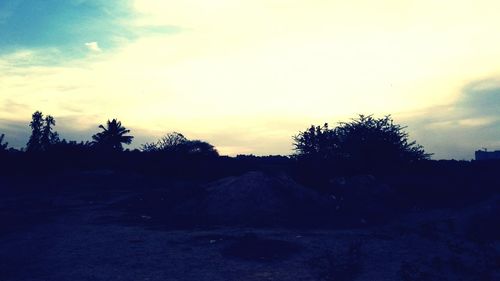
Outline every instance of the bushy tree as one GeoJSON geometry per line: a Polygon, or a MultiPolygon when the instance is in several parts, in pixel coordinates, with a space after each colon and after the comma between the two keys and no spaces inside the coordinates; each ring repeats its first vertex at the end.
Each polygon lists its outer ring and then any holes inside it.
{"type": "Polygon", "coordinates": [[[92,136],[94,146],[100,149],[111,151],[123,151],[123,144],[129,144],[132,142],[133,136],[125,135],[131,131],[122,126],[121,122],[116,119],[107,121],[106,127],[103,125],[99,125],[99,128],[104,130],[92,136]]]}
{"type": "Polygon", "coordinates": [[[429,159],[431,155],[425,152],[422,146],[413,141],[409,141],[409,134],[405,131],[406,127],[394,123],[390,115],[378,119],[371,116],[359,115],[359,117],[354,119],[350,122],[344,122],[340,123],[335,132],[338,138],[339,147],[343,156],[355,162],[364,162],[374,164],[383,160],[395,162],[402,162],[406,163],[429,159]]]}
{"type": "Polygon", "coordinates": [[[144,152],[156,152],[157,150],[157,144],[155,143],[146,143],[141,145],[141,150],[144,152]]]}
{"type": "Polygon", "coordinates": [[[158,152],[181,155],[193,155],[214,156],[218,156],[218,153],[214,146],[204,141],[198,140],[188,140],[183,134],[176,132],[167,133],[167,134],[154,143],[147,143],[142,146],[142,150],[146,152],[158,152]]]}
{"type": "Polygon", "coordinates": [[[171,150],[177,150],[189,141],[183,134],[177,132],[173,132],[167,134],[161,138],[157,141],[157,149],[162,151],[171,150]]]}
{"type": "Polygon", "coordinates": [[[214,146],[207,142],[200,140],[191,140],[189,141],[183,145],[184,151],[186,153],[191,155],[195,155],[209,157],[214,157],[219,156],[218,152],[215,148],[214,146]]]}
{"type": "Polygon", "coordinates": [[[426,153],[421,145],[409,140],[408,133],[404,131],[405,127],[394,123],[390,115],[380,118],[375,118],[372,116],[359,115],[359,117],[353,119],[349,122],[341,122],[335,129],[330,129],[327,124],[321,126],[313,126],[293,137],[294,143],[295,155],[297,158],[318,159],[326,160],[340,164],[358,168],[364,170],[369,169],[386,167],[387,164],[395,164],[410,163],[421,160],[429,159],[431,154],[426,153]]]}
{"type": "Polygon", "coordinates": [[[167,152],[165,151],[172,152],[178,150],[182,145],[189,141],[183,134],[176,132],[170,132],[165,135],[155,142],[153,143],[147,143],[142,145],[142,150],[146,152],[167,152]]]}
{"type": "Polygon", "coordinates": [[[334,157],[335,154],[338,153],[338,143],[337,136],[334,129],[329,129],[327,122],[322,126],[312,126],[303,132],[299,132],[299,135],[293,136],[294,144],[294,148],[297,156],[305,156],[310,158],[327,159],[334,157]]]}

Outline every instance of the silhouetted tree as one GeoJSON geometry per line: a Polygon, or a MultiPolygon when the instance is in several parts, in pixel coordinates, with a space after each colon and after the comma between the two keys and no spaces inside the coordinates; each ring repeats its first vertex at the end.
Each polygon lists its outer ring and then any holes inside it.
{"type": "Polygon", "coordinates": [[[0,152],[2,152],[6,151],[8,146],[8,142],[3,143],[5,142],[3,142],[5,136],[6,135],[2,134],[0,136],[0,152]]]}
{"type": "Polygon", "coordinates": [[[157,146],[159,150],[164,150],[178,147],[188,142],[188,140],[183,134],[176,132],[171,132],[173,133],[169,133],[163,137],[157,142],[157,146]]]}
{"type": "Polygon", "coordinates": [[[322,126],[316,126],[312,125],[310,128],[303,132],[301,132],[297,135],[293,136],[294,144],[294,150],[296,151],[296,155],[305,156],[312,158],[320,158],[324,159],[331,158],[338,152],[338,141],[337,136],[334,129],[329,129],[327,122],[322,126]]]}
{"type": "Polygon", "coordinates": [[[117,121],[117,119],[112,120],[107,122],[106,127],[102,125],[99,126],[103,131],[96,134],[92,136],[93,140],[93,145],[100,149],[112,151],[122,151],[123,149],[122,144],[130,144],[134,137],[126,135],[131,131],[122,126],[121,122],[117,121]]]}
{"type": "Polygon", "coordinates": [[[294,142],[295,156],[299,158],[318,159],[324,159],[339,163],[345,164],[364,170],[374,168],[381,168],[380,164],[385,164],[410,163],[421,160],[429,159],[431,154],[426,154],[423,148],[414,141],[409,141],[408,134],[404,131],[405,127],[395,124],[389,115],[378,119],[371,116],[360,115],[349,122],[342,122],[334,129],[330,129],[326,123],[324,126],[312,126],[307,130],[293,137],[294,142]]]}
{"type": "Polygon", "coordinates": [[[157,144],[155,143],[146,143],[141,145],[141,151],[146,152],[156,152],[157,150],[157,144]]]}
{"type": "Polygon", "coordinates": [[[44,120],[43,128],[42,130],[42,134],[40,140],[41,149],[45,151],[49,149],[50,146],[55,144],[59,141],[59,137],[57,132],[52,132],[52,126],[55,126],[55,120],[52,116],[48,115],[47,115],[44,120]]]}
{"type": "Polygon", "coordinates": [[[182,145],[182,148],[183,146],[185,152],[191,155],[197,155],[207,157],[214,157],[219,156],[218,152],[213,145],[212,145],[207,142],[199,140],[191,140],[182,145]]]}
{"type": "Polygon", "coordinates": [[[36,112],[32,114],[32,120],[30,123],[30,127],[32,131],[31,135],[28,141],[26,149],[29,152],[37,152],[42,150],[41,139],[42,135],[43,123],[44,123],[43,116],[42,112],[38,111],[36,111],[36,112]]]}
{"type": "Polygon", "coordinates": [[[32,116],[32,121],[30,122],[30,126],[32,130],[32,133],[29,140],[27,144],[27,151],[31,152],[35,152],[44,151],[48,150],[50,146],[58,142],[59,141],[59,137],[57,132],[53,132],[53,126],[55,126],[55,120],[52,116],[48,115],[44,118],[43,113],[37,110],[32,116]]]}
{"type": "Polygon", "coordinates": [[[390,115],[378,119],[371,116],[359,115],[359,117],[354,119],[350,122],[342,123],[336,128],[336,134],[338,137],[339,147],[343,156],[355,162],[364,162],[370,164],[374,164],[383,160],[390,162],[402,162],[406,163],[429,159],[431,154],[425,153],[423,147],[414,141],[410,141],[408,133],[404,131],[405,127],[394,123],[390,115]]]}
{"type": "Polygon", "coordinates": [[[188,140],[183,134],[176,132],[172,132],[167,134],[163,137],[159,139],[156,143],[147,143],[142,146],[142,150],[146,152],[160,152],[183,155],[218,156],[218,153],[214,146],[205,141],[197,140],[188,140]]]}
{"type": "Polygon", "coordinates": [[[182,145],[189,141],[183,134],[176,132],[170,132],[164,136],[154,143],[147,143],[142,146],[142,150],[146,152],[173,151],[177,150],[182,145]]]}

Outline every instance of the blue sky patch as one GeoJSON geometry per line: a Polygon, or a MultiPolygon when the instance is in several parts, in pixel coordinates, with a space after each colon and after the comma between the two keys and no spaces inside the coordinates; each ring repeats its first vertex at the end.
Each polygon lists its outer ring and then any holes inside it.
{"type": "Polygon", "coordinates": [[[0,50],[0,54],[10,53],[16,50],[23,49],[57,48],[65,58],[76,58],[87,55],[88,50],[84,43],[97,42],[102,50],[111,50],[124,40],[132,40],[145,32],[152,33],[169,33],[178,32],[177,28],[168,26],[145,28],[135,28],[131,23],[135,16],[127,1],[79,0],[26,0],[22,1],[8,0],[0,4],[0,50]]]}

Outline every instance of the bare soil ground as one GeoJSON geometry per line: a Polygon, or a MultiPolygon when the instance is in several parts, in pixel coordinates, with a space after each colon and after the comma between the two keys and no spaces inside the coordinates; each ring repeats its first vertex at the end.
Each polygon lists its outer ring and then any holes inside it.
{"type": "Polygon", "coordinates": [[[108,280],[152,281],[161,280],[393,280],[500,280],[500,245],[498,240],[480,244],[465,236],[463,220],[479,208],[484,208],[499,201],[484,202],[480,205],[457,210],[414,211],[382,225],[351,229],[314,229],[229,227],[177,228],[167,227],[156,221],[154,213],[144,213],[139,209],[124,210],[119,203],[141,196],[141,192],[132,189],[107,187],[86,190],[65,188],[50,192],[33,192],[5,188],[0,199],[0,281],[41,280],[53,281],[108,280]]]}

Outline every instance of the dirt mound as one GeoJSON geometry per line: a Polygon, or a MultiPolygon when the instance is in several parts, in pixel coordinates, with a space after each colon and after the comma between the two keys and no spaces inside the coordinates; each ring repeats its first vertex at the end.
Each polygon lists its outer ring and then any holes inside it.
{"type": "Polygon", "coordinates": [[[311,222],[320,214],[322,206],[320,196],[315,192],[300,185],[285,175],[280,177],[267,175],[261,172],[249,172],[241,176],[225,178],[212,183],[206,186],[208,195],[204,203],[206,210],[207,219],[215,223],[247,225],[267,225],[308,221],[311,222]]]}

